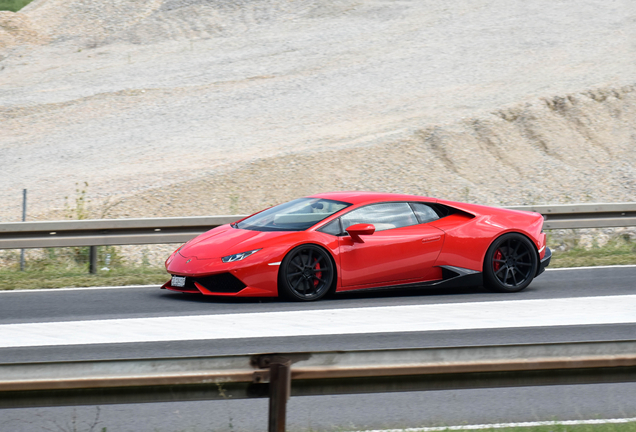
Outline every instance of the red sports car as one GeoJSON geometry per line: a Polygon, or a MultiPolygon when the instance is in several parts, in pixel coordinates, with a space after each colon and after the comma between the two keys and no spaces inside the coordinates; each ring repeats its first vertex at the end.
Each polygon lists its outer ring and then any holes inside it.
{"type": "Polygon", "coordinates": [[[166,260],[166,269],[173,276],[162,288],[180,292],[219,296],[256,297],[280,296],[299,301],[317,300],[329,293],[356,290],[436,286],[483,285],[493,290],[504,292],[515,292],[525,289],[549,264],[551,252],[546,245],[546,235],[542,232],[543,218],[540,214],[454,202],[418,196],[382,193],[354,192],[334,192],[305,197],[272,207],[233,223],[217,227],[187,242],[166,260]]]}

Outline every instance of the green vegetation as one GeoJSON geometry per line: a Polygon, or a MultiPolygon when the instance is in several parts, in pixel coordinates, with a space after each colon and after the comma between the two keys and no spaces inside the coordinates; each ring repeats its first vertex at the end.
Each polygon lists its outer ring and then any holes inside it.
{"type": "Polygon", "coordinates": [[[31,2],[31,0],[0,0],[0,11],[9,11],[16,12],[18,11],[31,2]]]}
{"type": "Polygon", "coordinates": [[[165,283],[169,278],[164,268],[136,267],[114,269],[110,271],[100,271],[96,274],[89,274],[86,268],[66,269],[42,271],[29,270],[28,265],[24,272],[13,270],[0,270],[0,290],[49,288],[104,286],[115,286],[161,284],[165,283]]]}
{"type": "MultiPolygon", "coordinates": [[[[524,426],[471,429],[486,432],[636,432],[636,421],[630,421],[632,422],[620,423],[586,424],[567,424],[571,422],[564,422],[565,424],[557,422],[553,424],[536,426],[524,426]]],[[[442,431],[451,431],[459,429],[455,427],[450,427],[442,431]]],[[[464,430],[472,430],[470,429],[461,429],[464,430]]]]}
{"type": "MultiPolygon", "coordinates": [[[[163,284],[169,277],[162,265],[150,265],[146,250],[142,251],[142,259],[138,266],[123,260],[120,254],[120,248],[112,246],[99,246],[98,251],[98,270],[96,274],[89,274],[89,247],[50,248],[32,251],[27,249],[24,271],[20,271],[20,256],[18,250],[0,251],[0,290],[48,288],[163,284]]],[[[75,198],[65,197],[64,215],[65,219],[78,220],[107,217],[110,210],[117,205],[119,201],[112,202],[107,199],[95,207],[87,196],[88,183],[84,182],[80,184],[76,183],[75,198]]]]}
{"type": "Polygon", "coordinates": [[[98,269],[97,274],[89,274],[88,269],[89,247],[65,248],[55,248],[45,249],[43,256],[36,258],[30,257],[25,260],[25,271],[19,271],[19,252],[15,251],[4,256],[5,265],[0,271],[0,290],[48,288],[73,287],[137,285],[156,284],[162,284],[167,281],[169,277],[163,266],[151,266],[146,263],[139,265],[133,265],[122,262],[116,247],[98,247],[98,269]]]}
{"type": "MultiPolygon", "coordinates": [[[[617,265],[636,264],[636,242],[632,241],[629,236],[621,236],[611,240],[603,246],[594,245],[590,248],[586,248],[580,245],[576,238],[561,241],[561,248],[564,250],[553,249],[553,257],[551,261],[550,268],[591,266],[608,265],[617,265]]],[[[559,243],[548,237],[548,245],[558,244],[559,243]]]]}

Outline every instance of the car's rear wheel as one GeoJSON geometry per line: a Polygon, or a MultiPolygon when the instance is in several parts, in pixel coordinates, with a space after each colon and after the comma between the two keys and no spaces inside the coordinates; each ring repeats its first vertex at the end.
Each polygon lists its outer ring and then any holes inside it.
{"type": "Polygon", "coordinates": [[[282,261],[279,273],[279,294],[284,297],[292,300],[303,301],[310,301],[317,300],[325,296],[329,291],[335,276],[334,266],[330,257],[326,251],[320,247],[312,244],[308,244],[299,246],[290,251],[282,261]]]}
{"type": "Polygon", "coordinates": [[[515,233],[509,233],[503,235],[495,240],[486,253],[484,264],[484,285],[488,288],[500,292],[517,292],[526,288],[532,281],[537,270],[538,260],[535,246],[528,238],[523,235],[515,233]]]}

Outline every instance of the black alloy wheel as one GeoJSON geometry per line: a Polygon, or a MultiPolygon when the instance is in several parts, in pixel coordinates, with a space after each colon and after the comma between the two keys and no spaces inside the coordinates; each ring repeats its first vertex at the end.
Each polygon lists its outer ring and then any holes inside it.
{"type": "Polygon", "coordinates": [[[310,244],[306,244],[297,247],[290,251],[281,264],[279,272],[279,294],[289,299],[300,301],[308,301],[317,300],[323,297],[329,292],[335,277],[334,267],[331,258],[325,250],[318,246],[310,244]]]}
{"type": "Polygon", "coordinates": [[[502,292],[517,292],[526,288],[532,281],[536,273],[538,264],[538,258],[535,245],[524,235],[513,233],[508,233],[495,240],[487,252],[484,264],[484,285],[491,290],[502,292]]]}

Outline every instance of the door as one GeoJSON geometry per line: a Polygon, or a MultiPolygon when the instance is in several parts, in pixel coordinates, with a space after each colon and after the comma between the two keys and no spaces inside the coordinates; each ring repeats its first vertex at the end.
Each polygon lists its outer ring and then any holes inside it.
{"type": "Polygon", "coordinates": [[[340,273],[343,289],[349,289],[363,285],[387,285],[437,279],[439,271],[432,267],[440,252],[444,238],[444,231],[426,224],[420,224],[409,204],[404,202],[374,204],[356,209],[341,217],[343,229],[358,223],[369,223],[377,227],[374,234],[361,236],[361,242],[356,241],[347,235],[340,237],[340,273]]]}

